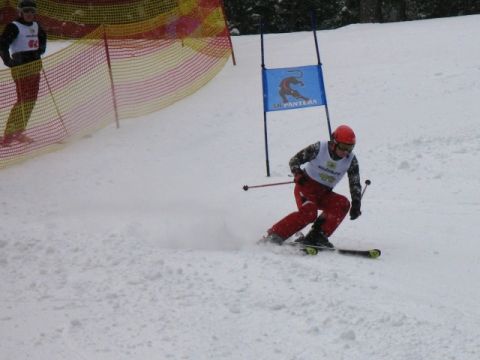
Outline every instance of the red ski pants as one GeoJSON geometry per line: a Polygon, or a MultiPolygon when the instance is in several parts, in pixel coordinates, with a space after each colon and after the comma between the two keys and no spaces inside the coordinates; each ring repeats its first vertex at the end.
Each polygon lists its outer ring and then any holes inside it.
{"type": "Polygon", "coordinates": [[[333,233],[343,220],[347,214],[350,208],[350,202],[345,196],[335,193],[328,188],[309,178],[304,185],[295,184],[294,193],[298,211],[291,213],[275,224],[268,230],[268,233],[274,233],[286,239],[316,220],[317,216],[318,210],[322,210],[322,215],[325,219],[322,225],[322,231],[328,237],[333,233]]]}
{"type": "Polygon", "coordinates": [[[12,67],[11,72],[16,85],[17,100],[10,112],[7,122],[5,132],[5,136],[13,135],[24,131],[30,118],[38,96],[40,81],[40,73],[42,66],[41,62],[34,62],[27,66],[12,67]]]}

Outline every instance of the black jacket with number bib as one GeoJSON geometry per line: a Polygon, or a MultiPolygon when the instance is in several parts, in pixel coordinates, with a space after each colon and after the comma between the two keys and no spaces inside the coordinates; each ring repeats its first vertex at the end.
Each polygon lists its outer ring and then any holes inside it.
{"type": "MultiPolygon", "coordinates": [[[[14,23],[10,23],[5,27],[4,31],[0,37],[0,55],[5,65],[10,67],[25,64],[40,59],[45,52],[46,48],[47,36],[45,32],[38,23],[38,32],[39,46],[38,50],[18,52],[14,54],[10,58],[9,50],[10,46],[19,34],[19,29],[14,23]]],[[[33,25],[33,22],[26,22],[21,18],[14,20],[26,26],[33,25]]]]}

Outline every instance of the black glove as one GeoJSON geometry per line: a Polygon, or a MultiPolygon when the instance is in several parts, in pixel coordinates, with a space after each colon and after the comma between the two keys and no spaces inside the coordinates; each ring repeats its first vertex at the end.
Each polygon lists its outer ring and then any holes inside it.
{"type": "Polygon", "coordinates": [[[357,219],[361,214],[361,209],[360,211],[361,203],[359,200],[353,200],[352,203],[350,211],[350,219],[353,220],[357,219]]]}
{"type": "Polygon", "coordinates": [[[305,184],[307,182],[308,178],[306,174],[305,174],[303,170],[299,170],[294,173],[294,182],[299,185],[301,186],[305,184]]]}
{"type": "Polygon", "coordinates": [[[8,67],[11,68],[14,66],[14,63],[10,56],[2,56],[3,63],[8,67]]]}

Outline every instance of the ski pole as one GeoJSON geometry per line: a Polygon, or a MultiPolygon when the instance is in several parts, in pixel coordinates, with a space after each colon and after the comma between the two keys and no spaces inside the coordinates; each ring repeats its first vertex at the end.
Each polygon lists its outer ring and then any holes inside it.
{"type": "Polygon", "coordinates": [[[262,187],[275,186],[280,185],[291,184],[295,182],[293,181],[289,181],[287,182],[269,183],[270,184],[253,185],[254,186],[245,185],[243,186],[243,190],[246,191],[251,188],[258,188],[262,187]]]}
{"type": "Polygon", "coordinates": [[[366,180],[365,181],[365,187],[362,192],[361,195],[361,199],[362,199],[365,192],[367,188],[371,183],[372,182],[368,179],[366,180]]]}

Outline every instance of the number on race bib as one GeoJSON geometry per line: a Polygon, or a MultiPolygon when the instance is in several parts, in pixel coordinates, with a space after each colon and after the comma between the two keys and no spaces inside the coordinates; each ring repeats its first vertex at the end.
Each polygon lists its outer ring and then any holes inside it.
{"type": "Polygon", "coordinates": [[[39,45],[39,44],[38,40],[32,40],[34,39],[30,40],[29,39],[28,46],[29,48],[34,49],[38,49],[39,45]]]}
{"type": "Polygon", "coordinates": [[[330,183],[330,184],[335,182],[335,177],[333,176],[322,173],[320,173],[319,176],[324,182],[329,183],[330,183]]]}

